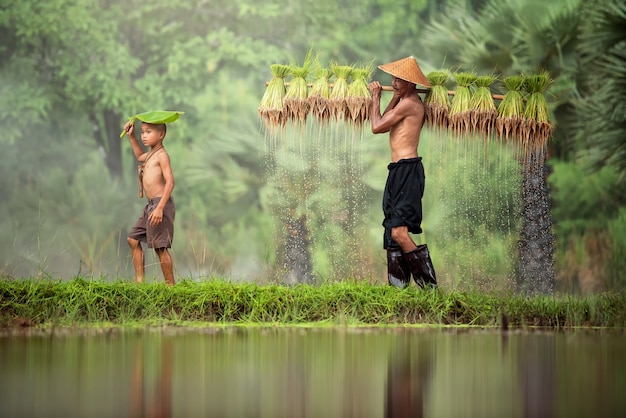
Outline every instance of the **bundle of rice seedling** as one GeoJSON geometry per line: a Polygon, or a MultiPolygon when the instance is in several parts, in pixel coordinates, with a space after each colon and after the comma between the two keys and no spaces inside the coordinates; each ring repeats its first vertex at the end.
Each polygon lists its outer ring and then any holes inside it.
{"type": "Polygon", "coordinates": [[[292,77],[284,99],[284,109],[288,119],[296,123],[305,124],[309,111],[308,91],[307,78],[311,71],[312,63],[312,50],[309,50],[301,67],[291,63],[290,68],[292,77]]]}
{"type": "Polygon", "coordinates": [[[331,69],[319,67],[316,70],[316,80],[314,81],[310,90],[308,99],[310,111],[317,120],[322,123],[327,123],[330,118],[330,111],[328,103],[330,95],[330,88],[329,83],[333,73],[331,69]]]}
{"type": "Polygon", "coordinates": [[[543,150],[552,134],[552,127],[549,118],[549,114],[547,104],[544,93],[552,81],[549,74],[545,70],[539,74],[529,76],[525,79],[524,88],[529,95],[523,112],[524,122],[521,133],[526,153],[531,152],[535,152],[543,150]]]}
{"type": "Polygon", "coordinates": [[[331,68],[335,77],[335,81],[332,87],[328,103],[331,115],[331,117],[337,121],[343,120],[348,111],[346,102],[346,98],[348,95],[348,80],[352,74],[353,68],[352,66],[344,65],[339,65],[332,63],[331,68]]]}
{"type": "Polygon", "coordinates": [[[504,137],[507,140],[511,139],[518,140],[520,128],[523,124],[524,101],[522,91],[521,91],[525,78],[521,75],[515,75],[504,78],[504,84],[507,91],[504,97],[498,107],[498,116],[496,120],[496,135],[500,138],[504,137]]]}
{"type": "Polygon", "coordinates": [[[273,77],[269,82],[258,109],[259,114],[265,123],[265,126],[271,131],[286,124],[287,117],[284,111],[284,106],[283,101],[286,94],[285,79],[291,72],[289,65],[279,64],[271,64],[270,69],[273,77]]]}
{"type": "Polygon", "coordinates": [[[470,102],[470,115],[471,131],[478,134],[489,136],[493,130],[498,113],[489,87],[498,79],[495,75],[485,75],[483,76],[478,76],[475,81],[476,88],[470,102]]]}
{"type": "Polygon", "coordinates": [[[472,97],[472,93],[469,87],[473,84],[477,77],[472,73],[462,72],[460,73],[455,73],[454,76],[457,86],[453,99],[452,97],[449,114],[449,126],[452,132],[458,135],[467,134],[470,130],[471,126],[470,119],[470,104],[472,97]]]}
{"type": "Polygon", "coordinates": [[[448,72],[438,71],[433,71],[426,76],[431,85],[431,89],[426,93],[424,100],[426,108],[426,120],[433,128],[446,129],[448,128],[450,105],[450,99],[448,94],[448,90],[444,83],[448,80],[448,72]]]}
{"type": "Polygon", "coordinates": [[[372,64],[355,68],[351,72],[352,80],[348,87],[348,94],[346,98],[346,105],[349,111],[347,115],[357,127],[362,127],[365,121],[369,119],[372,102],[371,93],[368,87],[368,81],[372,74],[373,70],[372,64]]]}

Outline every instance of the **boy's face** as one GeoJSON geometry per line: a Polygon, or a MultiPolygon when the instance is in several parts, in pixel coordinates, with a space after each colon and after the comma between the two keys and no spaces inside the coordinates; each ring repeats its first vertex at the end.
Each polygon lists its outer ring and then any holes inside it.
{"type": "Polygon", "coordinates": [[[141,135],[142,143],[146,146],[152,147],[160,143],[164,138],[164,131],[159,127],[152,124],[146,123],[142,123],[141,131],[141,135]]]}

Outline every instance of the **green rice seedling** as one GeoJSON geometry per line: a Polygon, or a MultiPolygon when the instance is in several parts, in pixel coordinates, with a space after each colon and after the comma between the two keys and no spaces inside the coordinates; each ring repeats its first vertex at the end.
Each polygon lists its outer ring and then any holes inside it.
{"type": "Polygon", "coordinates": [[[453,133],[460,136],[467,134],[470,130],[470,105],[472,97],[472,93],[470,89],[477,77],[474,73],[463,72],[459,73],[455,73],[454,76],[457,86],[454,96],[451,101],[449,116],[449,127],[453,133]]]}
{"type": "Polygon", "coordinates": [[[369,120],[372,101],[371,93],[368,87],[368,83],[373,71],[373,64],[363,66],[352,69],[352,80],[348,87],[348,94],[346,98],[346,104],[349,111],[347,115],[357,127],[362,127],[365,121],[369,120]]]}
{"type": "Polygon", "coordinates": [[[445,84],[450,74],[446,71],[433,71],[426,76],[431,85],[431,89],[426,94],[424,100],[426,108],[426,121],[434,128],[443,129],[447,129],[449,122],[450,100],[448,93],[448,90],[445,84]]]}
{"type": "Polygon", "coordinates": [[[286,94],[285,80],[291,73],[291,67],[283,64],[271,64],[270,69],[273,77],[270,81],[262,98],[258,110],[260,116],[265,123],[265,127],[272,131],[286,124],[287,117],[284,111],[284,106],[283,102],[286,94]]]}
{"type": "Polygon", "coordinates": [[[337,121],[342,121],[349,110],[347,108],[346,98],[348,95],[349,83],[348,79],[352,76],[353,67],[346,65],[338,65],[334,63],[331,63],[331,68],[335,77],[335,81],[333,84],[328,102],[331,115],[332,118],[337,121]]]}
{"type": "Polygon", "coordinates": [[[491,93],[490,86],[497,80],[497,76],[493,75],[485,75],[477,77],[475,81],[476,89],[470,101],[470,115],[471,131],[488,137],[493,131],[496,119],[498,115],[494,100],[491,93]]]}
{"type": "Polygon", "coordinates": [[[524,122],[523,114],[524,110],[524,100],[522,90],[525,78],[523,75],[508,76],[504,80],[504,84],[507,91],[503,99],[498,106],[498,116],[496,120],[496,135],[500,138],[517,140],[521,137],[519,135],[520,129],[524,122]]]}
{"type": "Polygon", "coordinates": [[[307,78],[311,72],[313,63],[312,54],[312,50],[309,50],[301,67],[291,63],[290,67],[292,78],[287,89],[283,102],[284,104],[284,109],[287,119],[293,122],[303,124],[305,123],[309,112],[308,89],[307,78]]]}
{"type": "Polygon", "coordinates": [[[334,74],[330,68],[318,67],[315,72],[316,78],[311,87],[308,98],[309,104],[310,112],[320,123],[324,124],[328,123],[330,116],[330,111],[328,103],[330,95],[330,80],[334,74]]]}
{"type": "Polygon", "coordinates": [[[550,121],[546,98],[544,94],[548,87],[552,82],[548,72],[544,71],[539,74],[529,76],[525,79],[524,88],[529,95],[523,112],[524,122],[522,134],[524,145],[524,149],[527,155],[530,152],[538,152],[544,150],[548,141],[552,134],[552,127],[550,121]]]}

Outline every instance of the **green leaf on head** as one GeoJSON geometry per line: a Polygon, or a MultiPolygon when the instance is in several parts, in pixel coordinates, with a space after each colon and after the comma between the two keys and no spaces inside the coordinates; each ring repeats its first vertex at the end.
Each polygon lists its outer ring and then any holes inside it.
{"type": "MultiPolygon", "coordinates": [[[[179,111],[149,111],[151,112],[146,112],[135,115],[129,118],[130,123],[134,123],[137,119],[143,122],[153,124],[163,124],[170,123],[174,122],[180,118],[185,112],[179,111]]],[[[124,129],[120,135],[120,138],[123,138],[126,133],[124,129]]]]}

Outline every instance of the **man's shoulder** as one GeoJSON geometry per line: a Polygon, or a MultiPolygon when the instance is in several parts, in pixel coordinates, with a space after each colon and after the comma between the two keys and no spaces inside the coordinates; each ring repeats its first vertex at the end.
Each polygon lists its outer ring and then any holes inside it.
{"type": "Polygon", "coordinates": [[[415,96],[408,96],[402,100],[400,102],[398,106],[409,113],[414,113],[424,109],[424,105],[422,101],[416,94],[415,96]]]}

